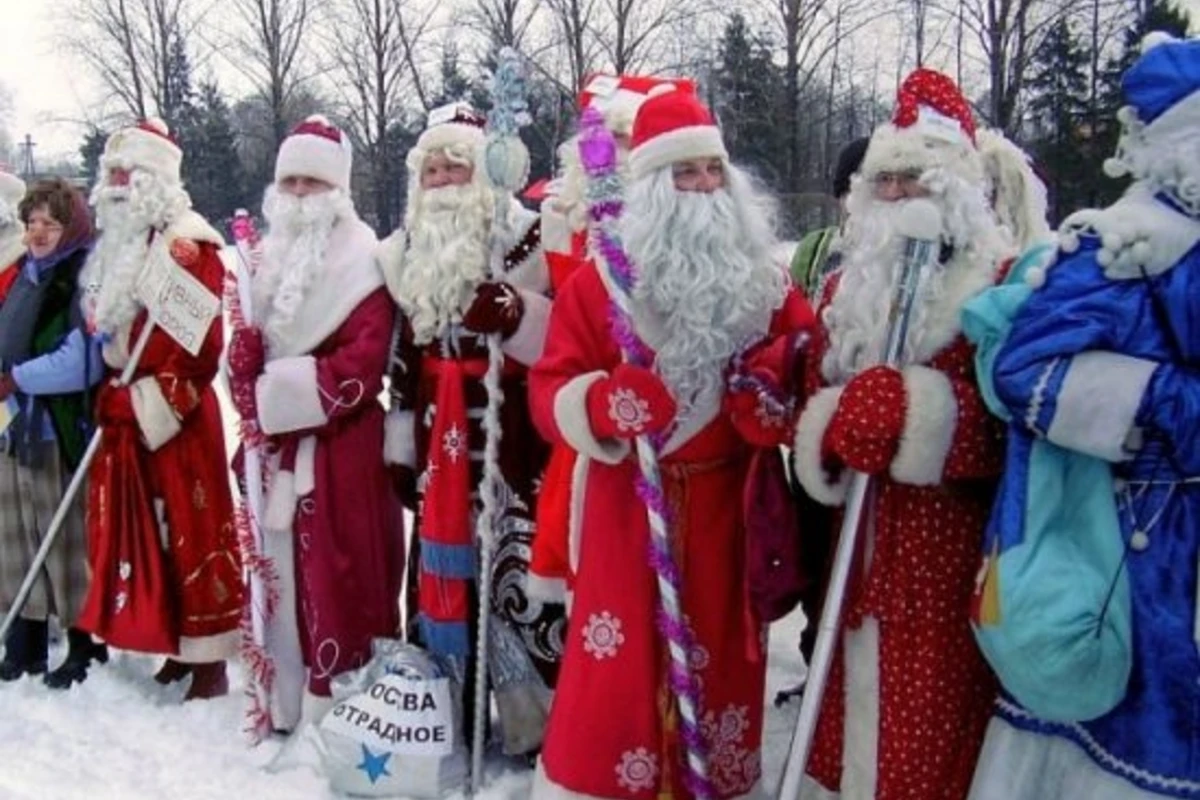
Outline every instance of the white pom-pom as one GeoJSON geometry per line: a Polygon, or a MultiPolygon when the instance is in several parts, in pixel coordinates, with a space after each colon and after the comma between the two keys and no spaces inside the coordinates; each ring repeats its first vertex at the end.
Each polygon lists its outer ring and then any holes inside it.
{"type": "Polygon", "coordinates": [[[931,200],[924,198],[916,198],[903,204],[894,220],[895,231],[902,236],[915,240],[930,241],[936,241],[939,237],[942,227],[942,219],[940,210],[931,200]]]}
{"type": "Polygon", "coordinates": [[[1111,266],[1114,260],[1115,256],[1114,252],[1105,248],[1101,248],[1097,253],[1096,260],[1099,265],[1103,267],[1107,267],[1111,266]]]}
{"type": "Polygon", "coordinates": [[[324,126],[328,127],[332,127],[329,119],[324,114],[313,114],[306,117],[305,122],[324,126]]]}
{"type": "Polygon", "coordinates": [[[663,83],[653,86],[647,93],[647,98],[659,96],[675,91],[676,87],[674,83],[663,83]]]}
{"type": "Polygon", "coordinates": [[[1128,168],[1123,162],[1115,158],[1109,157],[1103,163],[1103,171],[1105,175],[1111,178],[1121,178],[1128,174],[1128,168]]]}
{"type": "Polygon", "coordinates": [[[162,136],[168,136],[170,132],[168,126],[165,121],[157,117],[149,117],[144,120],[144,126],[151,129],[162,136]]]}
{"type": "Polygon", "coordinates": [[[1045,284],[1046,278],[1046,270],[1042,267],[1031,267],[1025,272],[1024,279],[1026,284],[1034,289],[1039,289],[1045,284]]]}
{"type": "Polygon", "coordinates": [[[1065,232],[1060,234],[1059,239],[1059,246],[1062,251],[1069,254],[1077,251],[1080,245],[1080,240],[1078,235],[1073,232],[1065,232]]]}
{"type": "Polygon", "coordinates": [[[1164,31],[1151,31],[1144,35],[1140,44],[1140,52],[1144,54],[1156,47],[1169,42],[1178,41],[1175,37],[1164,31]]]}
{"type": "Polygon", "coordinates": [[[1131,249],[1131,255],[1136,265],[1146,265],[1151,259],[1152,253],[1152,249],[1149,242],[1143,239],[1136,242],[1131,249]]]}
{"type": "Polygon", "coordinates": [[[1115,252],[1121,250],[1124,245],[1124,238],[1118,233],[1111,232],[1107,233],[1103,233],[1101,237],[1101,243],[1104,248],[1115,252]]]}

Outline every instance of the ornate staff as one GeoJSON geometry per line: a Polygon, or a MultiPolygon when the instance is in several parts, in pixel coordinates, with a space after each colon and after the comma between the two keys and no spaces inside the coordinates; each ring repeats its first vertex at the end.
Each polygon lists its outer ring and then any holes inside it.
{"type": "MultiPolygon", "coordinates": [[[[646,507],[651,535],[649,561],[655,573],[658,590],[658,626],[668,645],[670,661],[669,682],[678,707],[688,769],[685,779],[696,800],[706,800],[714,795],[708,776],[706,746],[699,725],[700,709],[698,686],[688,664],[693,635],[685,622],[680,599],[681,576],[671,554],[668,533],[668,508],[658,465],[658,450],[662,442],[638,435],[635,442],[639,473],[637,492],[646,507]]],[[[643,367],[653,366],[649,348],[637,337],[632,320],[630,295],[635,279],[635,270],[623,248],[615,227],[622,210],[622,183],[616,171],[616,143],[598,111],[589,107],[581,116],[580,155],[589,178],[587,193],[591,220],[590,237],[600,266],[609,274],[613,288],[611,314],[614,333],[626,362],[643,367]]]]}
{"type": "MultiPolygon", "coordinates": [[[[841,619],[850,570],[861,534],[861,524],[873,482],[872,476],[854,471],[849,482],[844,515],[826,597],[819,623],[818,634],[806,682],[800,711],[793,734],[778,796],[780,800],[799,798],[801,785],[813,739],[835,648],[840,640],[841,619]]],[[[898,233],[907,241],[900,280],[895,289],[890,309],[888,333],[881,362],[892,367],[901,366],[913,304],[923,273],[936,258],[941,219],[938,207],[926,198],[908,201],[896,223],[898,233]]]]}
{"type": "MultiPolygon", "coordinates": [[[[519,55],[513,48],[505,47],[498,53],[497,66],[490,82],[491,107],[487,122],[487,136],[483,153],[484,165],[494,193],[494,214],[491,232],[490,280],[503,277],[506,244],[511,238],[511,197],[526,181],[529,165],[528,152],[518,136],[519,129],[530,121],[525,98],[525,80],[519,55]]],[[[481,508],[475,524],[480,553],[479,582],[479,612],[475,658],[474,712],[472,738],[472,763],[469,791],[475,793],[483,784],[484,733],[489,711],[487,688],[491,574],[498,489],[498,452],[500,436],[499,410],[503,400],[499,382],[504,360],[499,334],[488,335],[488,368],[484,378],[487,400],[484,422],[486,435],[483,474],[480,488],[481,508]]]]}
{"type": "MultiPolygon", "coordinates": [[[[249,669],[247,732],[254,743],[262,742],[274,728],[270,705],[270,697],[275,675],[275,663],[266,647],[266,626],[275,611],[279,599],[274,564],[265,554],[261,525],[263,516],[263,481],[261,448],[265,440],[254,419],[242,421],[239,427],[244,459],[245,494],[238,507],[236,523],[244,568],[249,577],[249,595],[243,609],[242,630],[242,655],[249,669]]],[[[261,257],[259,234],[247,210],[238,209],[230,225],[238,257],[237,269],[227,272],[225,292],[231,327],[235,331],[253,327],[251,287],[261,257]]]]}

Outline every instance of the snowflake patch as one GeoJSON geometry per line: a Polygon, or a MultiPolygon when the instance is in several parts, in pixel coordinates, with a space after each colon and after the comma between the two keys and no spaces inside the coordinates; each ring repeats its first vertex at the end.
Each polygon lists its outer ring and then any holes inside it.
{"type": "Polygon", "coordinates": [[[621,631],[622,621],[606,610],[598,614],[590,614],[582,633],[584,638],[584,650],[590,653],[599,661],[616,656],[619,646],[623,644],[626,639],[621,631]]]}
{"type": "Polygon", "coordinates": [[[641,747],[623,753],[620,761],[615,768],[618,778],[618,784],[631,792],[643,791],[654,787],[658,774],[657,755],[650,753],[646,748],[641,747]]]}
{"type": "Polygon", "coordinates": [[[624,388],[616,390],[609,395],[608,400],[609,407],[608,412],[610,418],[616,423],[619,432],[640,433],[650,420],[649,407],[648,402],[640,397],[631,389],[624,388]]]}

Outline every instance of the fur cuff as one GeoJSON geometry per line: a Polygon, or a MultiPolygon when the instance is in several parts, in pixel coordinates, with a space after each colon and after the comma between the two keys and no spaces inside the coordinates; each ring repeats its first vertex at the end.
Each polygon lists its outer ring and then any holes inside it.
{"type": "Polygon", "coordinates": [[[912,365],[903,370],[907,398],[904,430],[898,451],[890,467],[891,477],[901,483],[922,486],[936,485],[941,482],[946,459],[953,443],[957,423],[958,409],[953,387],[948,377],[939,371],[927,367],[912,365]]]}
{"type": "Polygon", "coordinates": [[[140,430],[149,450],[156,451],[182,430],[181,423],[173,407],[169,404],[156,379],[151,375],[135,381],[130,387],[131,401],[140,430]]]}
{"type": "Polygon", "coordinates": [[[798,422],[793,451],[794,467],[797,478],[810,497],[824,505],[837,506],[844,502],[850,478],[850,471],[843,469],[832,482],[822,460],[822,444],[826,430],[838,406],[842,391],[842,387],[829,387],[820,391],[808,400],[798,422]]]}
{"type": "Polygon", "coordinates": [[[532,366],[541,356],[547,331],[551,304],[547,298],[540,294],[522,289],[516,289],[521,297],[524,309],[518,328],[512,335],[502,342],[501,348],[504,353],[524,366],[532,366]]]}
{"type": "Polygon", "coordinates": [[[553,578],[538,574],[531,571],[525,575],[525,590],[527,598],[547,603],[563,603],[566,595],[566,581],[561,578],[553,578]]]}
{"type": "Polygon", "coordinates": [[[190,637],[184,636],[180,638],[178,662],[191,664],[201,664],[234,659],[238,656],[241,639],[239,629],[202,637],[190,637]]]}
{"type": "Polygon", "coordinates": [[[1055,412],[1045,436],[1054,444],[1115,463],[1129,459],[1132,454],[1126,447],[1127,437],[1136,424],[1136,416],[1150,381],[1157,366],[1156,362],[1111,352],[1088,351],[1072,357],[1055,402],[1055,412]]]}
{"type": "Polygon", "coordinates": [[[615,465],[624,460],[632,450],[629,442],[617,439],[599,440],[593,435],[587,409],[587,392],[594,383],[607,377],[607,373],[598,371],[582,374],[569,381],[559,389],[554,399],[554,418],[560,434],[567,444],[579,453],[606,464],[615,465]]]}
{"type": "Polygon", "coordinates": [[[329,420],[324,409],[316,372],[316,361],[311,355],[279,359],[269,362],[256,384],[256,396],[262,430],[269,435],[287,433],[322,426],[329,420]]]}
{"type": "Polygon", "coordinates": [[[415,414],[412,410],[402,411],[397,409],[389,411],[385,419],[384,462],[388,464],[396,464],[412,468],[416,467],[415,424],[415,414]]]}

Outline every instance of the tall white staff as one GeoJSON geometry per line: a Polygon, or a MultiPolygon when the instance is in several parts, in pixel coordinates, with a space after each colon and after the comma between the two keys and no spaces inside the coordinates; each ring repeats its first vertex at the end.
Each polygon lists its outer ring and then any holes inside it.
{"type": "MultiPolygon", "coordinates": [[[[133,379],[152,332],[159,327],[195,357],[199,352],[212,322],[219,314],[221,300],[197,279],[177,266],[169,256],[155,257],[155,248],[167,248],[167,242],[159,234],[135,290],[138,299],[147,312],[147,318],[127,362],[114,385],[128,386],[133,379]]],[[[81,488],[102,441],[103,428],[97,427],[53,517],[7,615],[0,625],[0,642],[5,637],[26,603],[54,543],[81,488]]]]}
{"type": "MultiPolygon", "coordinates": [[[[484,380],[487,397],[484,425],[486,433],[483,475],[480,488],[481,509],[475,525],[480,555],[478,590],[479,606],[475,660],[474,710],[472,739],[472,764],[469,790],[472,794],[482,788],[485,728],[491,710],[487,691],[489,664],[488,651],[492,562],[498,491],[498,452],[500,433],[499,410],[504,398],[499,387],[504,358],[498,333],[488,336],[489,365],[484,380]]],[[[520,57],[513,48],[505,47],[498,54],[496,68],[491,80],[492,108],[488,114],[487,135],[483,153],[484,165],[495,196],[491,238],[490,279],[502,278],[505,251],[509,237],[512,196],[527,180],[529,164],[528,152],[518,136],[519,129],[528,122],[520,57]]]]}
{"type": "MultiPolygon", "coordinates": [[[[871,476],[854,471],[849,484],[844,517],[811,663],[778,797],[782,800],[795,800],[799,796],[834,653],[837,646],[849,573],[859,542],[865,504],[873,483],[871,476]]],[[[906,203],[896,223],[897,230],[906,241],[903,269],[891,305],[883,363],[895,367],[901,366],[913,303],[924,271],[936,258],[941,219],[939,209],[928,199],[915,199],[906,203]]]]}

